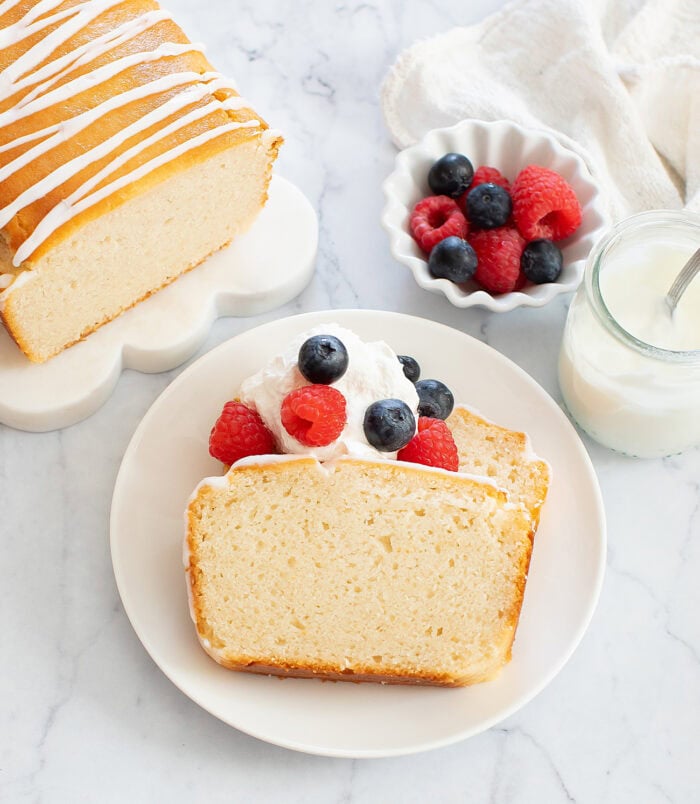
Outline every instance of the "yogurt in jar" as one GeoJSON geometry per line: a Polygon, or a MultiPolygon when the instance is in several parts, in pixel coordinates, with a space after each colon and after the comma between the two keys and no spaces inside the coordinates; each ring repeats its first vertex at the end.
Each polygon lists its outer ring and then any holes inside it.
{"type": "Polygon", "coordinates": [[[700,443],[700,275],[690,284],[672,316],[666,306],[665,295],[678,273],[700,244],[700,219],[684,212],[652,212],[634,216],[616,227],[591,254],[584,282],[570,308],[560,355],[559,376],[564,401],[575,419],[592,437],[608,447],[639,457],[656,457],[671,454],[700,443]]]}

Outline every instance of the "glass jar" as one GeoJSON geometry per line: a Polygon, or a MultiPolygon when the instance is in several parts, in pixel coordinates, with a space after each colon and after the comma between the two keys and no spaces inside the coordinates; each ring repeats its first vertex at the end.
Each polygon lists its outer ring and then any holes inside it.
{"type": "MultiPolygon", "coordinates": [[[[583,281],[571,305],[566,322],[559,363],[559,381],[565,404],[573,417],[591,437],[608,447],[636,457],[658,457],[673,454],[700,443],[700,342],[683,349],[661,348],[659,343],[676,323],[662,299],[684,262],[700,245],[700,217],[685,212],[657,211],[638,214],[618,224],[598,243],[588,258],[583,281]],[[673,270],[645,275],[658,281],[658,307],[640,310],[649,289],[638,284],[649,260],[673,270]],[[656,345],[645,341],[637,330],[634,335],[619,322],[637,314],[646,339],[657,341],[656,345]],[[613,271],[619,272],[622,265],[630,267],[624,274],[616,273],[612,284],[613,271]]],[[[681,301],[685,317],[680,320],[686,331],[692,320],[700,323],[700,280],[697,276],[681,301]]]]}

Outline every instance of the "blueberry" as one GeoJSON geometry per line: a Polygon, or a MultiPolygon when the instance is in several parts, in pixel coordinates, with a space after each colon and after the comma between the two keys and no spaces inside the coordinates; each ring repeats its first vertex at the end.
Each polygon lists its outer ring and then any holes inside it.
{"type": "Polygon", "coordinates": [[[348,367],[348,353],[343,343],[335,336],[322,334],[310,337],[301,346],[298,356],[298,368],[302,375],[310,382],[316,384],[330,384],[341,378],[345,373],[348,367]]]}
{"type": "Polygon", "coordinates": [[[466,200],[466,213],[471,225],[484,229],[491,229],[505,225],[512,213],[512,203],[510,195],[507,190],[493,183],[485,183],[479,185],[470,191],[466,200]]]}
{"type": "Polygon", "coordinates": [[[428,262],[429,273],[436,278],[444,278],[456,283],[463,283],[472,277],[476,271],[478,262],[477,256],[471,245],[461,238],[454,236],[450,236],[437,243],[431,250],[428,262]]]}
{"type": "Polygon", "coordinates": [[[402,365],[404,374],[411,382],[415,383],[420,377],[420,367],[417,361],[413,357],[406,355],[398,355],[398,360],[402,365]]]}
{"type": "Polygon", "coordinates": [[[436,195],[445,195],[455,199],[466,191],[472,181],[474,173],[473,165],[466,156],[456,153],[448,153],[433,164],[428,175],[428,183],[432,192],[436,195]]]}
{"type": "Polygon", "coordinates": [[[563,256],[561,250],[549,239],[538,239],[531,242],[526,246],[521,256],[521,267],[527,279],[536,284],[555,282],[558,278],[561,272],[563,264],[563,256]]]}
{"type": "Polygon", "coordinates": [[[429,379],[418,381],[415,386],[419,397],[419,401],[418,412],[420,416],[424,416],[432,418],[445,419],[449,416],[453,409],[454,405],[454,396],[447,386],[439,380],[429,379]]]}
{"type": "Polygon", "coordinates": [[[416,426],[415,417],[406,403],[398,399],[385,399],[372,403],[366,410],[364,418],[364,432],[369,443],[379,451],[388,452],[393,452],[403,448],[415,436],[416,426]]]}

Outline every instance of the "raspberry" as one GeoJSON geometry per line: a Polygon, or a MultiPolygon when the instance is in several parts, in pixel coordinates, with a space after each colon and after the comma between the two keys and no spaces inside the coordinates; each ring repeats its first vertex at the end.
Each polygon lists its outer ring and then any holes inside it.
{"type": "Polygon", "coordinates": [[[459,460],[457,448],[451,432],[444,420],[426,417],[420,417],[418,421],[418,432],[408,444],[398,452],[396,459],[456,471],[459,467],[459,460]]]}
{"type": "Polygon", "coordinates": [[[505,226],[493,229],[475,232],[470,236],[469,241],[477,254],[478,262],[477,269],[473,278],[488,291],[492,293],[503,293],[513,291],[518,285],[521,271],[520,266],[520,258],[526,243],[515,228],[505,226]]]}
{"type": "Polygon", "coordinates": [[[294,389],[284,399],[281,406],[281,422],[288,433],[305,446],[325,446],[336,440],[341,433],[347,421],[345,396],[337,389],[327,385],[316,384],[294,389]]]}
{"type": "Polygon", "coordinates": [[[513,214],[518,230],[529,241],[537,239],[561,240],[571,235],[581,223],[582,214],[580,205],[572,187],[557,172],[535,165],[529,165],[518,174],[512,188],[513,214]]]}
{"type": "Polygon", "coordinates": [[[502,175],[498,169],[487,166],[480,166],[475,172],[470,186],[457,200],[460,209],[464,211],[466,208],[466,199],[469,192],[477,186],[486,183],[492,183],[497,185],[510,192],[511,186],[507,179],[502,175]]]}
{"type": "Polygon", "coordinates": [[[527,285],[529,280],[521,268],[521,270],[516,283],[513,288],[514,291],[518,291],[527,285]]]}
{"type": "Polygon", "coordinates": [[[227,464],[232,464],[241,458],[252,455],[271,454],[277,452],[273,436],[257,412],[238,401],[229,401],[225,405],[210,434],[209,449],[211,456],[227,464]]]}
{"type": "Polygon", "coordinates": [[[498,169],[488,166],[479,166],[475,172],[470,189],[484,183],[492,183],[497,185],[510,192],[511,187],[509,182],[498,169]]]}
{"type": "Polygon", "coordinates": [[[414,238],[423,251],[428,254],[437,243],[450,236],[455,236],[465,239],[468,232],[468,224],[456,201],[446,196],[430,196],[418,202],[412,211],[409,221],[410,230],[414,238]]]}

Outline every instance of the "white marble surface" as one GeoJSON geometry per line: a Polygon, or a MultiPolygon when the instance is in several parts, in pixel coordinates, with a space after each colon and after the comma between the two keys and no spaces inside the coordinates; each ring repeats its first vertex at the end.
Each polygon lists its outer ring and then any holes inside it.
{"type": "MultiPolygon", "coordinates": [[[[352,761],[304,756],[263,744],[225,726],[182,696],[153,664],[132,631],[118,600],[108,556],[108,516],[112,487],[122,454],[141,416],[176,373],[146,376],[128,372],[107,404],[92,419],[62,432],[34,435],[0,428],[0,523],[3,578],[0,689],[0,800],[11,802],[269,801],[311,804],[333,802],[596,802],[698,802],[700,777],[697,747],[700,719],[700,449],[672,459],[642,462],[615,455],[587,441],[605,495],[609,526],[608,571],[599,608],[579,649],[557,679],[519,714],[476,738],[432,753],[390,760],[352,761]]],[[[218,321],[202,351],[263,320],[290,313],[327,307],[363,307],[399,310],[439,320],[487,341],[526,369],[556,397],[555,362],[567,299],[557,300],[547,308],[499,315],[452,309],[445,300],[418,290],[405,270],[391,261],[378,221],[382,200],[379,183],[389,170],[394,155],[383,130],[377,99],[380,78],[398,50],[418,37],[482,17],[499,2],[371,0],[367,2],[248,2],[169,0],[194,38],[206,41],[215,64],[234,75],[245,93],[288,138],[278,169],[301,186],[320,210],[321,242],[317,277],[300,298],[282,311],[255,319],[218,321]]]]}

